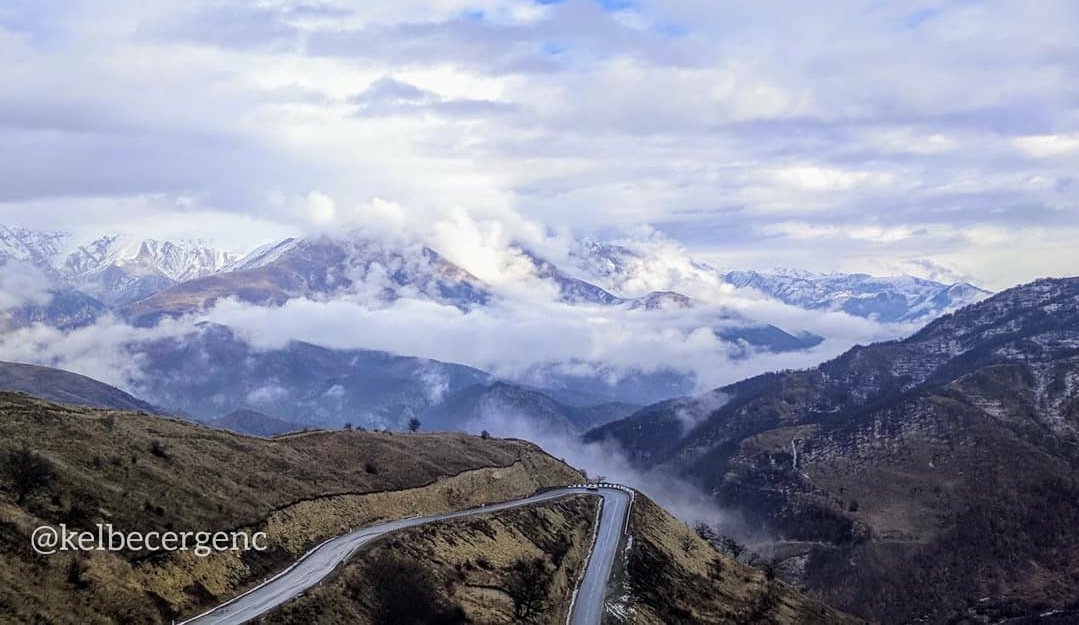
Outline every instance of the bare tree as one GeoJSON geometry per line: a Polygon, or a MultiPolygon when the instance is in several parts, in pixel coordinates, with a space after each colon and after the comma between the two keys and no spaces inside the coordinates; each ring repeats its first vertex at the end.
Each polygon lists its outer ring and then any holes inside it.
{"type": "Polygon", "coordinates": [[[422,424],[418,418],[412,417],[408,422],[408,428],[410,432],[417,432],[420,428],[422,424]]]}
{"type": "Polygon", "coordinates": [[[374,622],[378,625],[456,625],[468,622],[460,607],[449,606],[435,591],[435,582],[423,568],[415,562],[389,554],[381,554],[366,567],[365,575],[355,577],[346,584],[347,592],[354,598],[361,597],[368,590],[372,593],[375,605],[374,622]]]}
{"type": "Polygon", "coordinates": [[[25,447],[10,453],[7,463],[7,471],[17,495],[17,503],[21,505],[29,494],[47,486],[53,478],[54,472],[51,462],[25,447]]]}
{"type": "Polygon", "coordinates": [[[514,615],[516,623],[527,623],[536,620],[543,612],[547,605],[548,589],[552,576],[545,563],[540,557],[530,559],[519,559],[514,563],[508,583],[507,592],[514,602],[514,615]]]}

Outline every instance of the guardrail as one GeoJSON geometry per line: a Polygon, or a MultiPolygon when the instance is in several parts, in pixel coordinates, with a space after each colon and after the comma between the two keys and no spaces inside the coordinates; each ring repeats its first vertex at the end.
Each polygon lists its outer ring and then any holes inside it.
{"type": "Polygon", "coordinates": [[[603,482],[601,483],[586,483],[569,485],[565,488],[583,488],[587,489],[592,488],[604,488],[618,490],[631,494],[635,494],[635,490],[629,487],[623,485],[603,482]]]}

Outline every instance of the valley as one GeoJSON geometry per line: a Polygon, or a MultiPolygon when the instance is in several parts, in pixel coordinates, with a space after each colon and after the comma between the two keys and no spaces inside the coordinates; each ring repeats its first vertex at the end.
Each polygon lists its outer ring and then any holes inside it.
{"type": "Polygon", "coordinates": [[[1003,0],[721,2],[705,0],[0,0],[0,625],[1079,625],[1079,51],[1079,2],[1003,0]]]}
{"type": "MultiPolygon", "coordinates": [[[[692,377],[666,368],[615,374],[597,363],[532,361],[509,376],[454,362],[294,339],[267,341],[216,312],[275,313],[325,303],[375,310],[421,300],[463,316],[487,315],[510,296],[423,246],[388,247],[366,239],[285,240],[227,266],[114,306],[82,326],[49,323],[50,315],[24,317],[15,334],[52,327],[65,336],[94,335],[102,322],[135,331],[119,352],[137,366],[122,390],[61,369],[8,362],[0,366],[0,387],[64,403],[71,415],[136,410],[147,426],[194,427],[215,443],[199,450],[148,438],[125,454],[93,454],[93,466],[143,473],[138,445],[146,448],[151,465],[200,457],[235,434],[257,435],[274,449],[302,447],[337,469],[336,486],[322,484],[313,492],[307,486],[282,487],[248,459],[247,483],[224,480],[209,488],[272,488],[276,497],[266,500],[237,492],[201,501],[181,518],[170,519],[170,507],[194,499],[195,488],[179,483],[165,488],[170,504],[154,503],[147,494],[141,515],[130,512],[128,485],[119,501],[75,491],[38,510],[39,519],[128,511],[126,520],[173,528],[178,522],[213,521],[216,526],[266,528],[273,542],[272,558],[108,561],[110,576],[124,580],[118,588],[142,584],[149,609],[168,618],[191,617],[257,585],[258,579],[332,538],[322,569],[283,594],[268,586],[249,600],[261,607],[249,615],[272,620],[321,613],[325,619],[371,618],[380,597],[340,581],[363,575],[365,563],[347,557],[411,535],[426,537],[428,548],[457,549],[446,526],[477,539],[470,521],[454,518],[475,506],[520,500],[525,508],[555,508],[568,533],[582,532],[586,518],[566,516],[560,500],[530,500],[535,491],[579,482],[583,476],[537,448],[499,437],[519,434],[586,464],[616,470],[696,522],[750,546],[743,559],[769,571],[763,581],[745,565],[674,527],[682,552],[670,551],[670,539],[639,528],[613,579],[642,622],[803,622],[843,619],[829,605],[873,622],[997,617],[1071,609],[1075,281],[1045,280],[993,295],[964,285],[937,285],[926,280],[719,272],[695,266],[717,284],[764,293],[807,314],[887,318],[896,330],[936,316],[909,337],[854,347],[814,368],[769,372],[699,394],[692,377]],[[422,484],[405,481],[387,490],[344,483],[339,469],[357,461],[329,459],[341,442],[355,438],[362,447],[439,440],[422,484]],[[638,579],[712,590],[654,597],[638,579]],[[391,493],[434,490],[403,508],[391,493]],[[445,444],[479,446],[454,463],[445,444]],[[516,487],[474,476],[508,470],[516,487]],[[1033,578],[1052,581],[1036,588],[1021,581],[1033,578]]],[[[669,290],[625,298],[561,269],[537,254],[523,254],[558,309],[659,323],[704,323],[728,363],[767,355],[814,354],[828,340],[808,332],[753,324],[747,316],[669,290]]],[[[447,572],[439,567],[406,573],[448,585],[431,604],[499,621],[512,608],[505,594],[481,589],[477,579],[510,583],[515,563],[447,572]]],[[[590,274],[633,293],[631,251],[593,243],[590,274]]],[[[631,508],[630,525],[667,523],[666,511],[631,508]]],[[[564,585],[583,562],[545,561],[564,585]]],[[[381,479],[383,461],[363,460],[360,484],[381,479]]],[[[478,508],[474,513],[521,520],[522,510],[478,508]]],[[[620,611],[609,587],[589,604],[620,611]]]]}

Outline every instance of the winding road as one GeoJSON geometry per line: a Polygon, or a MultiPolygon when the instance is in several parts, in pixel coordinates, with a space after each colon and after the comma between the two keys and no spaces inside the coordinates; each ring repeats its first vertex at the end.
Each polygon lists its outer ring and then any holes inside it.
{"type": "Polygon", "coordinates": [[[627,523],[632,491],[619,485],[605,484],[598,487],[574,486],[548,491],[526,498],[443,514],[396,520],[364,528],[330,539],[315,547],[290,567],[262,584],[227,602],[177,625],[239,625],[267,613],[301,594],[327,577],[341,564],[370,542],[388,533],[415,526],[539,504],[575,495],[593,495],[602,497],[600,517],[590,558],[582,580],[575,594],[568,625],[599,625],[605,610],[605,598],[607,585],[627,523]]]}

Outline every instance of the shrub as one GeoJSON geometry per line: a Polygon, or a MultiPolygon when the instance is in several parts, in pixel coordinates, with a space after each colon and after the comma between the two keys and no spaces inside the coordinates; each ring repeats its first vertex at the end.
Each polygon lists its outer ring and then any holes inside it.
{"type": "Polygon", "coordinates": [[[513,566],[506,590],[513,601],[515,623],[526,623],[531,622],[541,616],[547,604],[548,590],[552,577],[551,573],[542,559],[538,558],[518,559],[513,566]]]}
{"type": "Polygon", "coordinates": [[[160,458],[165,459],[169,459],[169,454],[167,450],[163,444],[159,441],[155,440],[151,444],[150,450],[153,455],[160,458]]]}
{"type": "Polygon", "coordinates": [[[21,505],[28,495],[49,485],[55,475],[52,463],[45,458],[24,447],[11,453],[6,464],[7,472],[17,496],[17,503],[21,505]]]}

